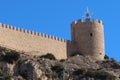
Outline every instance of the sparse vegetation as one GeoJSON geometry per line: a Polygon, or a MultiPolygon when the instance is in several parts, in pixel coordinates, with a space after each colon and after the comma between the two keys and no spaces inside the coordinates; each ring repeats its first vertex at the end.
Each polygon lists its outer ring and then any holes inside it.
{"type": "Polygon", "coordinates": [[[55,72],[56,73],[58,77],[62,77],[63,76],[63,72],[64,68],[61,64],[55,64],[57,65],[51,66],[51,71],[52,69],[53,73],[55,72]]]}
{"type": "Polygon", "coordinates": [[[115,76],[110,74],[107,72],[100,70],[88,70],[85,75],[85,76],[90,77],[92,77],[102,79],[111,79],[109,80],[113,79],[114,80],[115,78],[115,76]]]}
{"type": "Polygon", "coordinates": [[[73,70],[73,75],[84,75],[85,73],[85,69],[78,69],[74,71],[73,70]]]}
{"type": "Polygon", "coordinates": [[[7,73],[0,70],[0,80],[11,80],[11,76],[7,73]]]}
{"type": "Polygon", "coordinates": [[[20,56],[19,52],[18,52],[14,50],[8,50],[5,48],[0,47],[0,51],[1,55],[0,56],[0,60],[4,61],[8,63],[12,63],[11,64],[16,61],[20,58],[20,56]]]}
{"type": "Polygon", "coordinates": [[[56,60],[55,56],[50,53],[48,53],[45,55],[40,56],[40,58],[44,58],[52,60],[56,60]]]}
{"type": "Polygon", "coordinates": [[[0,53],[8,51],[5,47],[0,47],[0,53]]]}
{"type": "Polygon", "coordinates": [[[60,62],[65,62],[65,59],[61,59],[60,62]]]}
{"type": "Polygon", "coordinates": [[[102,79],[107,79],[112,80],[110,79],[115,80],[116,77],[115,76],[110,74],[107,72],[100,70],[88,69],[89,70],[81,69],[77,69],[79,70],[75,70],[73,73],[73,75],[79,76],[77,75],[82,75],[82,77],[88,77],[93,78],[100,79],[104,80],[102,79]]]}
{"type": "MultiPolygon", "coordinates": [[[[113,75],[109,73],[107,73],[111,71],[106,72],[107,70],[107,68],[114,69],[120,70],[120,64],[113,59],[109,59],[109,58],[106,54],[105,59],[107,59],[109,60],[99,61],[95,64],[101,65],[103,67],[97,67],[99,68],[92,69],[91,66],[94,66],[94,64],[91,64],[92,63],[90,59],[90,61],[86,61],[89,59],[87,58],[84,59],[84,57],[85,56],[80,56],[83,55],[79,53],[74,53],[74,56],[77,55],[81,55],[79,56],[83,58],[77,59],[75,59],[80,57],[74,57],[73,57],[70,59],[66,59],[56,60],[55,56],[49,53],[48,54],[37,57],[36,56],[32,57],[32,58],[25,55],[23,56],[25,57],[20,57],[20,53],[13,50],[11,50],[4,48],[0,47],[0,61],[2,61],[12,64],[13,62],[16,65],[18,65],[15,67],[18,71],[18,75],[15,75],[18,80],[26,79],[30,78],[34,79],[34,77],[29,76],[29,71],[30,70],[34,70],[35,65],[34,67],[33,63],[34,64],[39,67],[36,69],[40,69],[40,73],[42,70],[43,72],[48,79],[55,80],[69,80],[67,79],[76,80],[82,80],[84,77],[84,79],[105,80],[115,80],[116,78],[120,78],[115,75],[115,74],[113,75]],[[24,63],[28,62],[29,60],[30,62],[29,66],[30,65],[31,66],[30,68],[28,71],[27,69],[23,72],[21,71],[22,69],[20,66],[24,67],[24,65],[28,66],[27,65],[29,64],[25,64],[24,63]],[[78,64],[77,66],[75,62],[74,64],[74,61],[78,62],[82,62],[82,64],[87,63],[89,66],[88,62],[89,63],[92,65],[90,65],[90,69],[86,68],[85,66],[85,69],[83,64],[83,66],[78,64]],[[22,76],[21,77],[21,79],[19,78],[18,77],[18,76],[22,76]],[[45,59],[40,59],[40,58],[44,58],[45,59]],[[48,64],[43,64],[46,63],[48,64]],[[77,69],[80,68],[82,69],[77,69]],[[37,60],[37,64],[36,62],[37,60]],[[33,69],[31,69],[32,67],[33,69]],[[46,59],[48,60],[45,60],[46,59]],[[107,67],[106,66],[107,64],[107,67]],[[104,70],[106,71],[103,71],[104,70]]],[[[14,76],[13,74],[12,76],[8,74],[9,72],[9,66],[5,66],[7,65],[6,64],[5,62],[5,65],[2,67],[0,67],[0,80],[11,80],[14,76]],[[6,70],[6,68],[7,67],[7,69],[8,70],[6,70]]],[[[31,71],[32,74],[33,71],[31,71]]],[[[30,67],[26,67],[28,68],[30,67]]],[[[36,71],[37,73],[37,70],[36,71]]]]}
{"type": "Polygon", "coordinates": [[[106,55],[105,54],[104,59],[109,59],[109,57],[110,56],[106,55]]]}
{"type": "Polygon", "coordinates": [[[115,62],[117,61],[113,58],[111,58],[111,62],[115,62]]]}

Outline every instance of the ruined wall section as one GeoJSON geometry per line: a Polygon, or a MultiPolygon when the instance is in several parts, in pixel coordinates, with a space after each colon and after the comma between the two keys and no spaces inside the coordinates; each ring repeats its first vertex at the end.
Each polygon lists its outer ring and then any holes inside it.
{"type": "Polygon", "coordinates": [[[25,54],[32,55],[42,55],[47,53],[51,53],[58,59],[62,59],[67,58],[67,41],[61,38],[55,37],[56,36],[52,36],[45,34],[36,32],[23,29],[14,27],[15,26],[12,26],[0,23],[0,45],[8,48],[13,49],[20,51],[23,51],[27,53],[25,54]]]}

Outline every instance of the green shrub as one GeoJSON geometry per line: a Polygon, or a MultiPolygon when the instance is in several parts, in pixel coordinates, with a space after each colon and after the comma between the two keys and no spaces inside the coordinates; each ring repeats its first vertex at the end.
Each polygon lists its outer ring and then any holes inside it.
{"type": "Polygon", "coordinates": [[[64,69],[65,68],[61,65],[59,64],[55,64],[57,65],[51,66],[51,70],[57,73],[63,71],[64,69]]]}
{"type": "Polygon", "coordinates": [[[114,80],[116,77],[115,76],[110,74],[107,72],[100,70],[89,70],[85,73],[85,77],[90,77],[102,79],[113,79],[114,80]]]}
{"type": "Polygon", "coordinates": [[[58,77],[58,73],[57,75],[54,71],[51,75],[50,73],[50,78],[52,78],[52,80],[56,80],[58,77]]]}
{"type": "Polygon", "coordinates": [[[61,65],[59,64],[55,64],[57,65],[51,66],[51,70],[52,70],[54,74],[54,72],[59,76],[57,77],[62,77],[63,75],[64,67],[61,65]]]}
{"type": "Polygon", "coordinates": [[[0,45],[0,61],[4,61],[12,64],[14,62],[18,60],[20,56],[20,53],[14,50],[8,49],[4,47],[1,47],[0,45]]]}
{"type": "Polygon", "coordinates": [[[65,59],[61,59],[60,62],[65,62],[65,59]]]}
{"type": "Polygon", "coordinates": [[[11,80],[11,77],[8,73],[4,72],[3,73],[0,69],[0,80],[11,80]]]}
{"type": "Polygon", "coordinates": [[[7,50],[5,47],[1,47],[0,45],[0,52],[4,52],[2,51],[6,52],[7,50]]]}
{"type": "Polygon", "coordinates": [[[95,71],[89,70],[85,73],[86,74],[83,76],[87,77],[91,77],[95,78],[95,73],[96,75],[95,71]]]}
{"type": "Polygon", "coordinates": [[[115,76],[103,71],[97,71],[96,73],[96,77],[106,79],[115,79],[115,76]]]}
{"type": "Polygon", "coordinates": [[[45,55],[40,56],[40,58],[46,58],[52,60],[56,60],[55,56],[49,53],[48,53],[45,55]]]}
{"type": "Polygon", "coordinates": [[[86,69],[78,69],[74,71],[73,70],[73,75],[78,76],[80,75],[82,79],[82,77],[88,78],[87,77],[98,79],[105,80],[107,80],[105,79],[112,80],[110,79],[115,80],[116,77],[115,76],[110,74],[107,72],[100,70],[90,69],[86,70],[88,69],[84,70],[86,69]]]}
{"type": "Polygon", "coordinates": [[[105,59],[109,59],[109,56],[105,55],[104,58],[105,59]]]}
{"type": "Polygon", "coordinates": [[[111,62],[113,63],[117,61],[113,58],[111,58],[111,62]]]}
{"type": "Polygon", "coordinates": [[[73,70],[73,75],[77,75],[76,76],[80,75],[84,75],[86,71],[85,69],[78,69],[74,71],[73,70]]]}
{"type": "Polygon", "coordinates": [[[7,52],[3,55],[1,55],[2,61],[4,61],[12,64],[14,62],[18,60],[20,56],[21,55],[17,52],[13,50],[12,50],[8,52],[7,52]]]}

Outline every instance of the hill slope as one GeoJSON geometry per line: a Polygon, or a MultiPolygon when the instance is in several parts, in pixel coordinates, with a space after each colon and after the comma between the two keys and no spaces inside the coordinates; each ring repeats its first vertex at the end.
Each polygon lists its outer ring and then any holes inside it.
{"type": "Polygon", "coordinates": [[[116,60],[111,59],[107,59],[102,61],[97,61],[89,56],[87,56],[77,55],[65,60],[64,59],[60,60],[56,60],[54,56],[50,54],[45,55],[41,56],[31,56],[24,54],[26,53],[20,52],[19,52],[1,47],[0,48],[0,80],[12,80],[10,79],[17,80],[99,80],[120,80],[120,63],[115,61],[116,60]]]}

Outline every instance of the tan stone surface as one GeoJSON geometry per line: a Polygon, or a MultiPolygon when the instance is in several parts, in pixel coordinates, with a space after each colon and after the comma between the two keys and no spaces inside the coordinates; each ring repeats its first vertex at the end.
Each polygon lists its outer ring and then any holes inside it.
{"type": "Polygon", "coordinates": [[[67,48],[66,41],[64,39],[56,38],[58,37],[51,36],[44,34],[36,33],[38,32],[29,31],[18,28],[3,24],[0,24],[0,45],[13,49],[21,51],[25,51],[26,52],[30,55],[40,55],[48,53],[51,53],[55,55],[57,59],[66,58],[67,58],[66,53],[67,53],[66,48],[67,50],[66,46],[67,48]]]}
{"type": "Polygon", "coordinates": [[[78,52],[85,55],[90,55],[98,59],[104,59],[104,52],[105,54],[104,49],[104,35],[103,24],[102,22],[97,20],[93,20],[93,22],[90,21],[90,19],[86,19],[85,23],[84,21],[83,23],[80,19],[77,23],[73,22],[71,26],[72,39],[73,53],[76,52],[78,52]]]}
{"type": "Polygon", "coordinates": [[[88,55],[92,56],[97,59],[100,60],[104,59],[105,52],[104,49],[104,30],[102,21],[96,20],[90,21],[90,19],[86,19],[85,23],[80,20],[76,21],[78,22],[73,22],[71,25],[71,35],[72,39],[71,41],[67,41],[63,39],[56,37],[45,34],[32,31],[26,30],[3,24],[0,24],[0,45],[13,49],[21,51],[25,51],[27,55],[42,55],[48,53],[52,53],[58,59],[64,59],[71,55],[72,54],[76,52],[78,52],[84,55],[88,55]]]}

